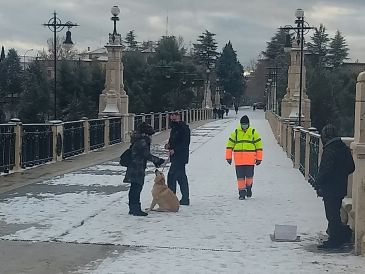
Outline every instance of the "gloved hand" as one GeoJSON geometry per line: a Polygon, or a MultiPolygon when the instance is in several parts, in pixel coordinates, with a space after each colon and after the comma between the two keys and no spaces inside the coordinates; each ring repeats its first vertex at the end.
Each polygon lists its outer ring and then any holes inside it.
{"type": "Polygon", "coordinates": [[[256,165],[260,165],[261,164],[261,160],[256,160],[256,165]]]}
{"type": "Polygon", "coordinates": [[[163,164],[165,163],[165,160],[161,158],[156,162],[154,164],[156,168],[158,168],[163,164]]]}
{"type": "Polygon", "coordinates": [[[228,159],[226,160],[229,165],[233,164],[232,163],[232,159],[228,159]]]}

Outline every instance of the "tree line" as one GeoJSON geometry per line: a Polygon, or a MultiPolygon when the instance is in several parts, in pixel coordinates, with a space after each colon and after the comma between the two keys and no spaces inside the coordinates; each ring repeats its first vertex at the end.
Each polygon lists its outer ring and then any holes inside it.
{"type": "MultiPolygon", "coordinates": [[[[353,136],[356,84],[357,72],[349,69],[344,65],[344,61],[348,59],[349,53],[349,49],[345,38],[338,29],[332,37],[328,34],[324,25],[320,24],[314,31],[306,45],[305,65],[307,72],[306,84],[308,97],[311,99],[311,117],[312,125],[320,131],[326,123],[334,123],[339,129],[342,136],[353,136]]],[[[279,102],[281,101],[286,92],[287,82],[287,70],[290,63],[290,55],[284,52],[285,39],[287,32],[284,30],[279,30],[271,39],[267,44],[267,48],[263,53],[273,64],[280,68],[278,75],[278,82],[277,89],[279,102]]]]}
{"type": "MultiPolygon", "coordinates": [[[[151,41],[138,42],[134,30],[126,34],[124,42],[123,62],[124,66],[124,87],[129,97],[129,108],[132,113],[145,113],[187,108],[201,108],[204,94],[204,85],[210,77],[213,96],[218,84],[223,92],[222,104],[231,104],[234,97],[236,101],[243,97],[244,87],[243,68],[230,41],[224,46],[222,52],[218,52],[214,33],[207,30],[200,35],[190,51],[184,47],[183,37],[163,36],[157,42],[151,41]]],[[[53,101],[54,97],[53,79],[47,74],[45,62],[49,62],[48,66],[52,66],[53,54],[53,42],[51,38],[48,42],[49,52],[43,52],[23,70],[20,58],[16,50],[11,49],[0,60],[0,95],[3,99],[0,103],[0,118],[4,123],[4,111],[10,111],[12,116],[16,116],[26,123],[43,122],[52,118],[54,109],[53,101]]],[[[104,87],[105,81],[105,72],[100,64],[96,62],[87,63],[77,58],[77,53],[75,49],[68,50],[61,46],[61,39],[57,39],[57,117],[64,121],[75,120],[84,117],[93,118],[97,117],[99,96],[104,87]]]]}

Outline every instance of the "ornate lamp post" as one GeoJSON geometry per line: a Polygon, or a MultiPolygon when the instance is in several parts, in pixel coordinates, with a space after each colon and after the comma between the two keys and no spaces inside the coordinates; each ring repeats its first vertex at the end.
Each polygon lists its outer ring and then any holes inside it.
{"type": "Polygon", "coordinates": [[[69,29],[66,33],[66,38],[64,42],[64,45],[68,48],[70,48],[73,44],[73,43],[71,39],[71,34],[70,29],[75,26],[80,26],[77,24],[75,24],[70,21],[65,22],[67,23],[62,23],[60,19],[57,16],[56,12],[54,12],[52,17],[49,19],[48,23],[43,24],[43,26],[47,26],[53,33],[54,34],[53,39],[53,44],[54,70],[54,118],[56,121],[57,117],[57,92],[56,88],[57,84],[57,55],[56,34],[61,31],[66,27],[69,29]]]}
{"type": "MultiPolygon", "coordinates": [[[[304,11],[301,9],[297,9],[295,13],[296,21],[295,19],[296,26],[294,27],[290,25],[280,28],[289,31],[294,31],[296,35],[296,42],[299,47],[300,44],[300,68],[299,91],[299,100],[298,121],[298,125],[301,126],[302,114],[302,108],[303,86],[303,82],[304,50],[304,35],[309,32],[309,30],[314,28],[309,26],[309,25],[304,19],[304,11]]],[[[288,33],[286,37],[285,51],[290,51],[292,47],[290,34],[288,33]]]]}

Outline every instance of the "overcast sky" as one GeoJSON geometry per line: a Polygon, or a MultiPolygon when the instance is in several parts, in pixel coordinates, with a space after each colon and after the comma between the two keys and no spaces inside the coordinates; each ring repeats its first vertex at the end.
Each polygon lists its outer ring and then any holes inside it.
{"type": "MultiPolygon", "coordinates": [[[[211,0],[125,0],[121,1],[109,0],[0,0],[0,46],[4,45],[5,49],[15,48],[21,56],[28,50],[34,48],[26,55],[36,55],[37,51],[47,47],[46,40],[52,36],[52,32],[41,25],[52,18],[52,14],[55,10],[62,22],[71,21],[81,26],[72,29],[72,39],[79,50],[86,50],[88,46],[94,49],[104,46],[107,41],[108,33],[112,31],[112,27],[110,8],[114,5],[118,5],[121,11],[117,29],[123,36],[130,30],[135,30],[138,41],[149,40],[157,40],[166,33],[166,19],[168,13],[168,35],[183,36],[187,48],[196,41],[197,37],[206,29],[216,34],[219,52],[230,39],[242,65],[249,65],[250,61],[256,59],[261,51],[265,50],[266,44],[275,33],[278,27],[294,23],[294,13],[297,8],[302,8],[305,12],[305,20],[313,26],[318,26],[323,23],[332,37],[338,28],[345,37],[350,49],[350,61],[356,61],[365,62],[365,0],[211,0]]],[[[306,36],[308,41],[311,33],[306,36]]]]}

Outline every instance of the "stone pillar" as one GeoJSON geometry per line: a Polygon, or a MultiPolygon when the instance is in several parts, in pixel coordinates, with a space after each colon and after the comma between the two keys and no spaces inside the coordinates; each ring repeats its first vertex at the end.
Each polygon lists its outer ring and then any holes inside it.
{"type": "Polygon", "coordinates": [[[155,125],[154,120],[155,114],[152,112],[150,113],[151,119],[151,126],[154,130],[154,123],[155,125]]]}
{"type": "Polygon", "coordinates": [[[52,124],[53,146],[53,161],[62,161],[63,159],[63,138],[64,140],[63,133],[63,122],[60,120],[53,120],[48,122],[52,124]]]}
{"type": "Polygon", "coordinates": [[[88,118],[84,117],[81,120],[83,121],[84,137],[84,152],[87,153],[90,151],[90,127],[89,123],[88,118]]]}
{"type": "Polygon", "coordinates": [[[212,108],[213,103],[212,102],[211,96],[210,82],[209,77],[208,75],[208,79],[206,83],[204,89],[205,87],[204,97],[202,105],[202,108],[212,108]]]}
{"type": "Polygon", "coordinates": [[[15,137],[15,156],[14,161],[15,161],[13,169],[14,172],[20,171],[21,167],[21,163],[22,147],[22,122],[17,118],[12,118],[10,121],[10,123],[15,125],[14,129],[15,137]]]}
{"type": "Polygon", "coordinates": [[[299,169],[300,163],[300,143],[301,129],[303,129],[303,127],[299,127],[299,126],[294,129],[295,139],[295,151],[294,168],[295,168],[299,169]]]}
{"type": "MultiPolygon", "coordinates": [[[[282,101],[281,114],[282,118],[288,118],[292,120],[297,121],[299,117],[299,106],[300,84],[300,40],[298,44],[296,38],[293,42],[290,54],[291,56],[291,63],[288,70],[288,85],[286,91],[287,92],[282,101]]],[[[306,71],[305,66],[303,63],[302,78],[302,111],[301,116],[302,126],[306,128],[310,127],[311,122],[310,117],[310,100],[306,93],[306,71]]],[[[304,63],[304,56],[303,61],[304,63]]]]}
{"type": "Polygon", "coordinates": [[[159,132],[163,131],[162,130],[162,113],[157,114],[159,115],[159,132]]]}
{"type": "Polygon", "coordinates": [[[353,177],[354,182],[353,185],[353,205],[355,212],[355,254],[365,254],[365,118],[365,71],[359,74],[357,79],[356,92],[355,115],[355,124],[354,141],[351,145],[356,168],[353,177]]]}
{"type": "Polygon", "coordinates": [[[103,117],[105,121],[104,126],[104,147],[108,147],[109,145],[110,133],[109,129],[110,125],[110,119],[109,121],[108,117],[103,117]]]}
{"type": "Polygon", "coordinates": [[[166,130],[170,129],[169,128],[169,117],[170,119],[169,115],[170,116],[169,112],[166,111],[165,114],[166,112],[166,130]]]}

